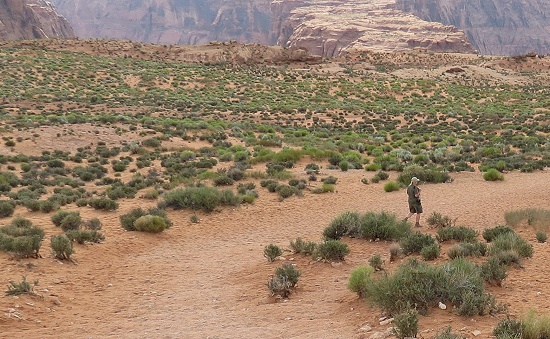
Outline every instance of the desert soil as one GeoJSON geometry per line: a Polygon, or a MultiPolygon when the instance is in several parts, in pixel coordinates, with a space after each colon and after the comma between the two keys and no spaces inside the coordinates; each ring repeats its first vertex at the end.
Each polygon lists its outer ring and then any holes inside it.
{"type": "MultiPolygon", "coordinates": [[[[49,236],[60,232],[44,214],[17,209],[15,214],[29,219],[46,230],[47,235],[41,250],[42,258],[18,260],[5,253],[0,253],[3,268],[0,277],[7,291],[8,281],[39,280],[35,290],[39,296],[1,296],[0,338],[336,338],[369,338],[373,333],[385,331],[390,325],[379,325],[379,319],[385,315],[347,289],[347,281],[351,271],[359,265],[368,265],[368,258],[377,253],[382,255],[387,270],[391,271],[405,259],[389,263],[389,243],[345,238],[352,252],[339,264],[314,261],[287,251],[280,259],[270,264],[263,256],[263,248],[271,242],[287,249],[290,241],[298,238],[319,242],[323,230],[336,216],[345,211],[386,211],[402,216],[407,212],[404,190],[390,193],[383,192],[383,183],[364,185],[360,178],[370,178],[372,173],[356,170],[347,172],[324,170],[324,174],[339,177],[337,192],[317,195],[307,192],[302,196],[279,201],[276,195],[260,188],[260,196],[254,204],[225,209],[209,214],[200,214],[200,223],[191,223],[189,211],[168,211],[174,226],[159,235],[124,231],[117,217],[133,208],[155,204],[139,198],[123,201],[118,212],[98,212],[91,209],[80,209],[83,218],[100,217],[106,239],[102,244],[77,245],[73,263],[56,260],[49,251],[49,236]],[[268,278],[282,263],[294,263],[302,274],[295,292],[287,301],[270,297],[266,284],[268,278]],[[361,329],[365,324],[373,328],[368,332],[361,329]]],[[[479,230],[503,224],[505,211],[536,207],[548,209],[550,198],[550,170],[533,173],[507,173],[503,182],[485,182],[479,173],[454,173],[452,183],[422,185],[425,216],[435,211],[458,219],[456,223],[479,230]]],[[[538,313],[548,313],[550,305],[548,285],[550,251],[547,243],[537,244],[534,230],[523,224],[517,231],[534,245],[534,258],[524,260],[523,268],[511,268],[503,286],[489,288],[498,301],[508,305],[510,315],[520,317],[533,307],[538,313]]],[[[482,331],[478,338],[490,338],[492,329],[502,316],[457,317],[449,307],[446,311],[434,308],[425,316],[420,316],[420,334],[427,339],[448,326],[467,337],[473,337],[472,331],[482,331]]],[[[302,164],[293,169],[298,176],[305,176],[302,164]]],[[[424,221],[423,231],[435,234],[424,221]]],[[[440,262],[447,260],[444,246],[440,262]]],[[[398,173],[391,173],[390,179],[395,179],[398,173]]]]}

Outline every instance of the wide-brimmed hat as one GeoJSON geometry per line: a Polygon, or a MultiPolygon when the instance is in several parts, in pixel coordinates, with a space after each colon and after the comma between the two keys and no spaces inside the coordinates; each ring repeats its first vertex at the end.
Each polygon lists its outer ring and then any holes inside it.
{"type": "Polygon", "coordinates": [[[421,182],[419,181],[421,180],[416,177],[412,177],[411,179],[411,183],[414,182],[421,182]]]}

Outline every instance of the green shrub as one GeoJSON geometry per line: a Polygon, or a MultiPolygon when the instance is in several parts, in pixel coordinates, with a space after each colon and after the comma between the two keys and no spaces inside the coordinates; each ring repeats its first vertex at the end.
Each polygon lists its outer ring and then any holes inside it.
{"type": "Polygon", "coordinates": [[[550,210],[542,209],[529,208],[520,210],[506,212],[504,217],[507,224],[513,227],[517,226],[521,221],[527,221],[528,225],[535,227],[540,226],[546,228],[549,223],[550,225],[550,210]]]}
{"type": "Polygon", "coordinates": [[[270,292],[272,296],[278,296],[285,299],[291,294],[292,290],[291,284],[287,277],[281,276],[274,274],[268,281],[267,285],[270,292]]]}
{"type": "Polygon", "coordinates": [[[41,228],[34,226],[30,220],[18,217],[13,220],[11,224],[7,226],[0,227],[0,250],[15,253],[17,257],[25,258],[28,257],[39,257],[39,252],[45,233],[41,228]]]}
{"type": "Polygon", "coordinates": [[[194,210],[202,210],[206,212],[212,212],[220,203],[221,198],[220,196],[220,192],[214,188],[202,186],[204,187],[192,187],[183,189],[179,189],[168,192],[164,195],[162,205],[176,209],[183,209],[188,208],[194,210]]]}
{"type": "Polygon", "coordinates": [[[523,332],[523,339],[533,339],[550,338],[550,318],[547,314],[541,315],[537,315],[534,310],[530,310],[526,316],[522,318],[523,332]]]}
{"type": "Polygon", "coordinates": [[[329,193],[333,193],[335,189],[335,188],[334,184],[331,184],[323,183],[321,188],[315,188],[312,192],[315,194],[329,193]]]}
{"type": "Polygon", "coordinates": [[[409,338],[416,338],[418,331],[418,310],[410,308],[405,311],[394,316],[393,327],[392,331],[395,336],[400,339],[409,338]]]}
{"type": "Polygon", "coordinates": [[[9,200],[10,201],[2,200],[4,201],[0,201],[0,217],[8,217],[13,215],[15,208],[15,204],[13,201],[9,200]]]}
{"type": "Polygon", "coordinates": [[[538,231],[540,232],[536,232],[536,238],[539,243],[545,243],[547,240],[547,234],[544,232],[538,231]]]}
{"type": "Polygon", "coordinates": [[[497,170],[493,168],[489,169],[483,174],[484,181],[503,181],[504,179],[504,177],[502,173],[501,173],[497,170]]]}
{"type": "Polygon", "coordinates": [[[221,175],[214,179],[213,184],[216,186],[230,186],[234,184],[235,180],[234,180],[226,175],[221,175]]]}
{"type": "Polygon", "coordinates": [[[276,189],[276,190],[279,195],[281,199],[285,199],[292,196],[293,195],[300,195],[300,190],[295,187],[287,185],[279,185],[276,189]]]}
{"type": "Polygon", "coordinates": [[[290,264],[283,264],[282,266],[276,269],[275,274],[277,276],[281,278],[283,278],[288,282],[289,286],[289,287],[294,288],[296,285],[301,274],[295,267],[294,265],[290,264]]]}
{"type": "Polygon", "coordinates": [[[488,242],[492,242],[496,237],[502,234],[509,233],[515,233],[514,230],[507,226],[502,226],[500,225],[493,228],[489,228],[485,229],[482,233],[482,237],[488,242]]]}
{"type": "Polygon", "coordinates": [[[13,281],[9,281],[8,289],[5,293],[9,296],[15,296],[23,294],[28,294],[33,295],[35,294],[34,290],[34,286],[38,285],[38,280],[34,281],[36,282],[31,283],[27,281],[25,276],[23,276],[21,282],[19,283],[13,281]]]}
{"type": "Polygon", "coordinates": [[[410,233],[412,227],[407,223],[397,219],[396,215],[383,212],[378,213],[368,212],[361,217],[361,223],[360,236],[366,239],[373,240],[398,240],[410,233]]]}
{"type": "Polygon", "coordinates": [[[109,198],[99,198],[95,199],[91,199],[87,202],[91,207],[97,210],[112,211],[118,209],[119,205],[116,201],[109,198]]]}
{"type": "Polygon", "coordinates": [[[102,242],[105,238],[103,234],[102,234],[96,230],[66,230],[65,234],[71,241],[75,241],[80,244],[89,243],[98,243],[102,242]]]}
{"type": "Polygon", "coordinates": [[[419,232],[415,232],[403,237],[400,241],[400,245],[402,249],[404,254],[407,255],[414,253],[421,253],[422,248],[436,244],[435,243],[435,239],[430,235],[419,232]]]}
{"type": "Polygon", "coordinates": [[[521,258],[517,251],[513,250],[505,250],[503,251],[499,251],[491,256],[497,259],[501,265],[508,266],[513,265],[520,266],[521,258]]]}
{"type": "Polygon", "coordinates": [[[354,236],[360,234],[361,221],[361,217],[358,212],[349,211],[345,211],[332,220],[327,228],[323,232],[323,237],[326,239],[330,239],[337,240],[346,235],[354,236]]]}
{"type": "Polygon", "coordinates": [[[318,245],[315,251],[314,256],[315,258],[319,258],[328,261],[343,261],[345,257],[350,251],[348,245],[338,240],[330,240],[330,239],[318,245]]]}
{"type": "Polygon", "coordinates": [[[438,212],[432,212],[432,213],[427,219],[428,224],[433,227],[439,228],[440,227],[450,227],[455,225],[456,221],[456,219],[454,220],[447,216],[442,215],[438,212]]]}
{"type": "Polygon", "coordinates": [[[486,281],[491,285],[501,286],[502,282],[507,276],[506,267],[497,256],[491,256],[481,265],[481,269],[482,275],[485,281],[486,281]]]}
{"type": "Polygon", "coordinates": [[[43,200],[45,201],[40,201],[40,211],[44,213],[48,213],[59,209],[59,205],[56,203],[52,201],[48,200],[43,200]]]}
{"type": "Polygon", "coordinates": [[[462,226],[449,226],[451,227],[439,228],[437,232],[436,238],[439,242],[443,242],[453,240],[464,242],[475,242],[477,237],[477,232],[473,229],[462,226]]]}
{"type": "Polygon", "coordinates": [[[221,205],[230,206],[237,206],[241,203],[241,198],[234,193],[231,189],[227,189],[219,192],[220,202],[221,205]]]}
{"type": "Polygon", "coordinates": [[[436,305],[439,301],[449,303],[460,309],[466,302],[468,307],[464,307],[462,311],[464,315],[475,309],[470,306],[474,306],[478,314],[483,314],[493,307],[492,298],[485,292],[483,279],[479,267],[462,258],[453,260],[441,266],[433,266],[415,259],[408,260],[405,264],[398,267],[394,274],[381,276],[377,279],[372,279],[371,283],[367,285],[367,298],[390,314],[398,314],[408,309],[409,305],[414,305],[419,312],[425,314],[431,305],[436,305]]]}
{"type": "Polygon", "coordinates": [[[308,242],[303,241],[301,238],[296,238],[295,240],[290,242],[290,246],[291,250],[295,253],[300,253],[304,255],[312,255],[314,252],[317,245],[315,242],[308,241],[308,242]]]}
{"type": "Polygon", "coordinates": [[[395,182],[391,181],[389,182],[387,182],[384,186],[384,190],[385,192],[389,192],[398,191],[400,188],[399,184],[395,182]]]}
{"type": "Polygon", "coordinates": [[[518,253],[521,258],[528,258],[532,257],[533,253],[533,246],[525,240],[515,233],[506,233],[498,236],[493,240],[490,248],[489,249],[489,254],[493,255],[499,252],[512,250],[518,253]]]}
{"type": "Polygon", "coordinates": [[[169,227],[171,226],[171,221],[167,218],[166,213],[164,210],[156,208],[150,208],[146,210],[139,208],[132,210],[129,212],[120,216],[119,219],[123,228],[129,231],[136,231],[135,225],[135,221],[141,217],[148,215],[157,216],[163,218],[166,225],[169,227]]]}
{"type": "Polygon", "coordinates": [[[26,207],[29,211],[34,212],[36,212],[40,210],[40,201],[35,199],[27,199],[22,202],[22,205],[26,207]]]}
{"type": "Polygon", "coordinates": [[[438,183],[443,183],[452,181],[452,179],[448,173],[433,169],[426,168],[416,165],[412,165],[405,168],[402,173],[398,175],[397,181],[405,185],[409,185],[412,177],[416,177],[423,182],[438,183]]]}
{"type": "Polygon", "coordinates": [[[380,254],[374,254],[368,261],[370,266],[376,271],[383,270],[383,265],[384,263],[382,259],[380,254]]]}
{"type": "Polygon", "coordinates": [[[464,339],[467,337],[462,337],[462,336],[458,334],[452,333],[452,328],[449,326],[447,327],[441,331],[437,332],[434,338],[435,339],[464,339]]]}
{"type": "Polygon", "coordinates": [[[71,241],[67,236],[63,235],[51,235],[51,247],[56,258],[62,260],[70,260],[71,255],[74,253],[73,247],[73,243],[71,241]]]}
{"type": "Polygon", "coordinates": [[[137,231],[152,233],[159,233],[165,230],[169,226],[164,218],[159,216],[153,215],[145,215],[138,218],[134,223],[133,228],[137,231]]]}
{"type": "Polygon", "coordinates": [[[366,296],[367,286],[369,282],[370,276],[374,271],[372,267],[364,266],[359,266],[352,271],[348,282],[348,288],[353,292],[357,293],[359,297],[363,298],[366,296]]]}
{"type": "Polygon", "coordinates": [[[348,171],[350,165],[348,161],[346,160],[342,160],[338,165],[342,172],[343,171],[348,171]]]}
{"type": "Polygon", "coordinates": [[[421,249],[420,254],[424,260],[428,261],[437,259],[439,257],[440,253],[440,247],[437,243],[432,245],[426,246],[421,249]]]}
{"type": "Polygon", "coordinates": [[[264,257],[266,257],[267,258],[269,262],[273,262],[277,257],[282,255],[282,251],[279,246],[272,244],[268,244],[264,249],[264,257]]]}
{"type": "Polygon", "coordinates": [[[321,181],[326,184],[334,184],[332,185],[336,184],[338,179],[333,176],[329,176],[327,177],[322,179],[321,181]]]}
{"type": "Polygon", "coordinates": [[[389,246],[390,258],[390,262],[393,262],[402,255],[402,250],[399,244],[393,243],[389,246]]]}
{"type": "Polygon", "coordinates": [[[498,339],[523,339],[523,324],[519,321],[512,319],[508,316],[504,319],[501,319],[497,324],[493,330],[492,334],[498,339]]]}

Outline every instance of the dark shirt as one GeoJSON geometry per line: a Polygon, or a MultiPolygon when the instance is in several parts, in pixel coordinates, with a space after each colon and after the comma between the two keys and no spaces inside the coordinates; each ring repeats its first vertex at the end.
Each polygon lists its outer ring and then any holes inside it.
{"type": "Polygon", "coordinates": [[[415,203],[420,201],[420,198],[415,196],[418,194],[419,194],[419,188],[416,186],[411,184],[407,187],[408,201],[412,203],[415,203]]]}

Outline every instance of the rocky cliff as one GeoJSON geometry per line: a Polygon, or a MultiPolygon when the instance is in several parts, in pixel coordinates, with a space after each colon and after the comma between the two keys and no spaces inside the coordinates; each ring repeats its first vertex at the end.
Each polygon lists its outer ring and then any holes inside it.
{"type": "Polygon", "coordinates": [[[427,21],[442,23],[455,26],[464,31],[473,44],[482,54],[495,55],[520,55],[532,52],[545,55],[550,53],[550,2],[546,0],[396,0],[396,8],[414,14],[427,21]]]}
{"type": "Polygon", "coordinates": [[[122,39],[159,44],[182,44],[189,45],[206,44],[212,41],[223,41],[236,40],[242,42],[254,42],[264,44],[273,44],[276,38],[271,36],[270,0],[52,0],[62,14],[69,18],[78,36],[82,38],[109,38],[122,39]]]}
{"type": "Polygon", "coordinates": [[[0,0],[0,40],[34,39],[41,38],[75,38],[74,32],[67,20],[56,12],[52,4],[43,0],[0,0]]]}
{"type": "Polygon", "coordinates": [[[394,0],[375,0],[371,1],[357,0],[52,0],[63,14],[69,18],[79,37],[86,38],[98,37],[127,39],[158,44],[205,44],[211,41],[224,41],[235,40],[242,42],[305,48],[314,54],[329,57],[335,56],[348,49],[365,49],[389,51],[421,47],[431,50],[450,52],[476,52],[465,35],[454,27],[425,21],[415,16],[393,8],[394,0]]]}
{"type": "Polygon", "coordinates": [[[440,23],[424,21],[415,16],[394,8],[394,0],[376,0],[372,1],[356,0],[279,0],[272,3],[272,12],[274,17],[284,17],[288,13],[286,20],[281,20],[281,26],[276,28],[279,33],[278,44],[284,46],[297,46],[306,48],[313,54],[331,57],[336,56],[347,50],[359,50],[364,49],[380,51],[399,51],[419,47],[438,52],[452,52],[475,53],[475,50],[466,37],[464,33],[451,26],[446,26],[440,23]],[[289,10],[293,3],[295,7],[289,10]]]}

